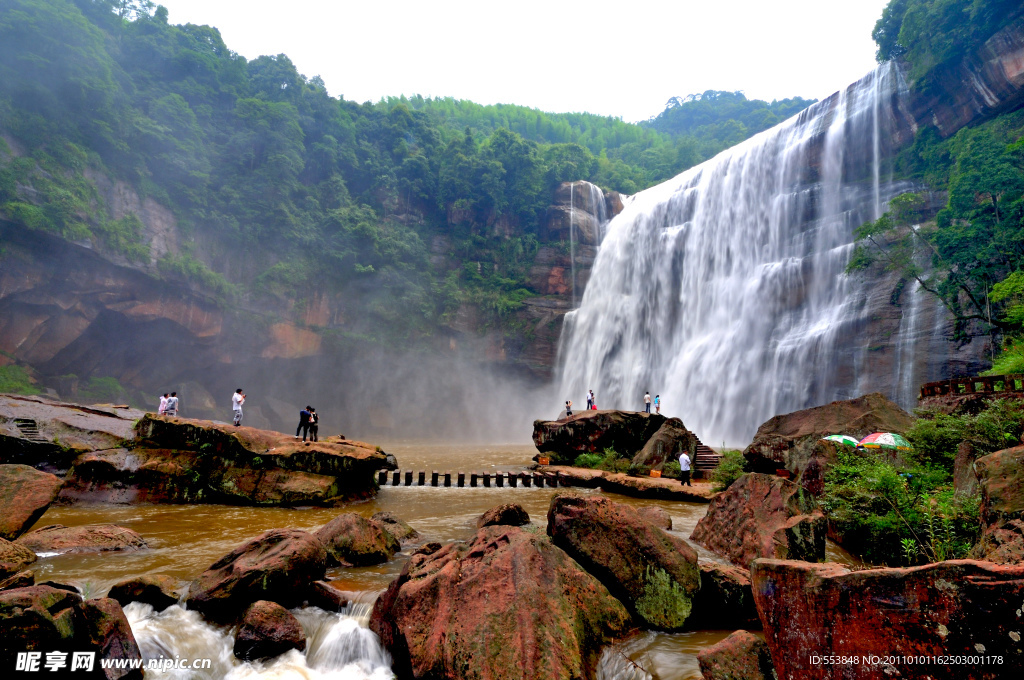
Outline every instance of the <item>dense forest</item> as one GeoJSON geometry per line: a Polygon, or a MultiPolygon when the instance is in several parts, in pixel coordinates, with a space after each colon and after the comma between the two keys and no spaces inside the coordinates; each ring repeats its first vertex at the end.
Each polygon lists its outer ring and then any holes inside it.
{"type": "MultiPolygon", "coordinates": [[[[955,341],[966,342],[980,335],[1002,344],[1005,351],[995,358],[994,374],[1024,371],[1024,269],[1024,111],[1018,110],[1002,114],[943,140],[933,127],[923,127],[895,160],[895,176],[915,180],[924,188],[947,198],[934,221],[921,213],[926,197],[920,192],[899,196],[881,219],[863,226],[858,233],[863,241],[850,266],[853,270],[879,260],[939,297],[957,320],[955,341]]],[[[891,0],[874,30],[879,62],[894,58],[905,62],[910,87],[927,92],[967,55],[976,51],[995,32],[1024,15],[1024,6],[1014,0],[891,0]]]]}
{"type": "Polygon", "coordinates": [[[0,130],[7,142],[0,138],[0,217],[19,228],[54,234],[92,246],[129,263],[147,263],[150,255],[139,218],[131,213],[114,220],[97,189],[97,178],[120,180],[172,210],[186,238],[183,251],[160,257],[156,273],[224,301],[258,303],[262,297],[302,297],[312,290],[351,291],[357,335],[408,343],[429,335],[461,305],[475,305],[487,324],[502,325],[532,291],[525,274],[538,248],[538,226],[559,182],[586,179],[608,189],[630,194],[670,177],[811,104],[801,98],[770,103],[746,99],[741,93],[713,92],[671,100],[665,112],[642,125],[590,114],[552,114],[512,105],[483,106],[466,101],[401,97],[363,104],[329,96],[321,78],[301,75],[285,54],[245,60],[225,45],[216,27],[171,24],[166,9],[143,0],[0,0],[0,130]],[[436,235],[444,235],[450,255],[466,264],[459,271],[437,270],[429,262],[429,246],[436,235]]]}

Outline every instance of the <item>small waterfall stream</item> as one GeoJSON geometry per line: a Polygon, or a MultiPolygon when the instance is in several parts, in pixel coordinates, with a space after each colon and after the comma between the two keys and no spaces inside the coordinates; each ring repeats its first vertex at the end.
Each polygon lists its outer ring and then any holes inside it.
{"type": "Polygon", "coordinates": [[[871,321],[869,281],[843,272],[853,250],[853,229],[880,214],[893,196],[916,187],[912,183],[891,181],[889,165],[894,143],[913,126],[903,108],[907,87],[898,66],[886,63],[858,82],[783,123],[662,184],[638,194],[609,225],[578,309],[567,315],[559,357],[559,395],[580,394],[592,387],[606,408],[638,409],[645,391],[657,392],[706,441],[744,444],[758,425],[774,415],[854,396],[874,367],[862,331],[871,321]]]}

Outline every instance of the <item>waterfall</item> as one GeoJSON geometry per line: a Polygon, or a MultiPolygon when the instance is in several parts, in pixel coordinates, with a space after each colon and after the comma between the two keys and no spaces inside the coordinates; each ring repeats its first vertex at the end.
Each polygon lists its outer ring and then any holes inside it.
{"type": "Polygon", "coordinates": [[[575,183],[570,183],[570,190],[569,230],[570,244],[570,259],[572,298],[572,308],[575,309],[577,304],[576,287],[576,268],[575,245],[575,235],[574,231],[575,219],[574,195],[575,191],[575,183]]]}
{"type": "Polygon", "coordinates": [[[644,392],[660,393],[669,413],[679,416],[706,441],[747,442],[759,424],[774,415],[856,395],[873,362],[857,333],[868,323],[868,281],[843,273],[853,249],[853,229],[878,215],[892,197],[915,186],[890,181],[887,168],[897,138],[906,139],[913,124],[903,110],[907,89],[898,67],[887,63],[856,83],[785,122],[664,183],[638,194],[609,224],[579,308],[567,315],[559,357],[559,394],[578,394],[593,386],[607,408],[639,409],[644,392]]]}

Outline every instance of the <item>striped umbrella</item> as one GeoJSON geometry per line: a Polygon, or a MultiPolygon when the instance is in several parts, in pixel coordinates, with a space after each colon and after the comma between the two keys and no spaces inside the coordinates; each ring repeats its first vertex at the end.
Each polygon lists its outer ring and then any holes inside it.
{"type": "Polygon", "coordinates": [[[900,435],[892,433],[873,433],[861,440],[858,445],[866,448],[900,450],[912,450],[912,446],[905,438],[900,435]]]}
{"type": "Polygon", "coordinates": [[[856,448],[859,442],[856,438],[848,435],[830,435],[823,438],[823,440],[831,441],[856,448]]]}

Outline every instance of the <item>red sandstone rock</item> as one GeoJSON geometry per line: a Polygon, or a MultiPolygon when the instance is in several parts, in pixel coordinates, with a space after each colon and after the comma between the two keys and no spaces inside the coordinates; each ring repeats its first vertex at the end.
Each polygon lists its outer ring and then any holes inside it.
{"type": "Polygon", "coordinates": [[[599,482],[601,488],[606,491],[623,495],[634,497],[687,502],[706,503],[716,495],[711,483],[695,482],[691,485],[682,485],[679,480],[666,478],[638,477],[618,473],[604,475],[599,482]]]}
{"type": "Polygon", "coordinates": [[[655,525],[663,529],[668,530],[672,530],[672,519],[668,512],[662,508],[657,506],[649,506],[645,507],[637,508],[637,512],[645,519],[655,525]]]}
{"type": "Polygon", "coordinates": [[[982,499],[981,510],[983,525],[982,537],[972,551],[973,557],[1004,564],[1015,564],[1024,560],[1024,466],[1024,445],[992,453],[976,460],[974,464],[982,499]]]}
{"type": "Polygon", "coordinates": [[[701,560],[699,564],[701,585],[693,604],[693,612],[687,622],[687,629],[738,629],[759,630],[761,625],[752,593],[748,569],[701,560]]]}
{"type": "Polygon", "coordinates": [[[1022,632],[1021,606],[1024,601],[1024,566],[1003,566],[967,560],[950,561],[910,568],[886,568],[851,572],[839,565],[776,560],[755,560],[751,570],[752,589],[779,680],[926,678],[937,680],[989,680],[1024,677],[1024,647],[1020,642],[1022,632]],[[861,659],[866,655],[880,658],[876,663],[826,664],[813,657],[847,656],[861,659]],[[975,662],[909,663],[901,660],[907,657],[934,657],[973,657],[975,662]]]}
{"type": "Polygon", "coordinates": [[[775,680],[776,677],[767,645],[763,639],[745,630],[737,630],[723,640],[700,651],[697,656],[704,680],[775,680]]]}
{"type": "Polygon", "coordinates": [[[414,540],[419,537],[419,533],[408,524],[393,513],[388,511],[380,511],[371,516],[370,522],[376,524],[396,538],[401,543],[414,540]]]}
{"type": "Polygon", "coordinates": [[[86,525],[71,527],[58,524],[45,526],[30,532],[17,539],[17,543],[37,553],[88,553],[110,551],[133,551],[148,547],[145,540],[133,530],[115,525],[86,525]]]}
{"type": "Polygon", "coordinates": [[[225,623],[233,621],[255,600],[269,600],[287,607],[300,604],[309,583],[324,578],[327,564],[327,553],[321,541],[308,532],[291,529],[273,529],[235,549],[201,574],[191,587],[187,602],[189,608],[197,610],[211,620],[225,623]]]}
{"type": "Polygon", "coordinates": [[[159,574],[134,577],[120,581],[110,588],[108,597],[117,600],[120,605],[125,606],[132,602],[139,602],[151,605],[156,611],[160,611],[178,603],[184,592],[179,581],[169,576],[159,574]]]}
{"type": "MultiPolygon", "coordinates": [[[[74,639],[76,646],[83,646],[96,651],[97,667],[100,659],[141,659],[141,653],[127,619],[119,603],[111,598],[89,599],[74,608],[74,639]]],[[[141,669],[124,669],[113,668],[103,671],[109,680],[140,679],[144,676],[141,669]]]]}
{"type": "Polygon", "coordinates": [[[700,587],[696,552],[682,540],[667,533],[643,517],[633,507],[600,497],[586,497],[576,494],[559,494],[552,499],[548,514],[548,533],[554,542],[596,577],[650,626],[665,629],[681,629],[690,613],[693,599],[700,587]]]}
{"type": "Polygon", "coordinates": [[[382,563],[388,561],[401,548],[398,539],[378,524],[374,523],[355,513],[343,513],[314,533],[327,549],[328,559],[334,563],[349,566],[362,566],[382,563]]]}
{"type": "Polygon", "coordinates": [[[826,520],[811,495],[792,482],[775,476],[750,472],[740,477],[727,489],[712,500],[706,516],[698,522],[691,539],[743,567],[750,567],[751,561],[759,557],[802,559],[819,562],[824,559],[826,529],[826,520]]]}
{"type": "Polygon", "coordinates": [[[6,578],[15,574],[22,570],[28,565],[36,561],[37,557],[33,551],[19,544],[0,538],[0,578],[6,578]]]}
{"type": "Polygon", "coordinates": [[[533,438],[538,451],[550,457],[552,463],[571,466],[579,454],[602,452],[608,448],[614,449],[620,457],[632,458],[668,419],[661,415],[617,410],[583,410],[574,414],[572,420],[544,421],[535,421],[533,438]]]}
{"type": "Polygon", "coordinates": [[[815,443],[824,436],[835,434],[848,434],[859,439],[874,432],[886,432],[905,433],[913,424],[915,418],[878,392],[845,401],[836,401],[829,404],[773,417],[759,427],[751,444],[742,453],[756,472],[773,472],[777,468],[785,467],[798,475],[809,458],[815,443]]]}
{"type": "Polygon", "coordinates": [[[63,483],[58,477],[25,465],[0,465],[0,538],[13,540],[30,528],[43,514],[57,495],[63,483]]]}
{"type": "Polygon", "coordinates": [[[233,650],[236,657],[246,661],[261,660],[278,656],[291,649],[304,651],[306,646],[306,638],[300,623],[289,611],[277,603],[262,600],[254,603],[247,610],[237,633],[233,650]]]}
{"type": "Polygon", "coordinates": [[[628,613],[603,585],[538,532],[516,527],[494,526],[482,528],[468,544],[451,544],[430,555],[414,554],[402,573],[376,601],[369,625],[394,657],[394,669],[399,677],[440,679],[521,680],[574,680],[590,676],[600,646],[631,628],[628,613]]]}
{"type": "Polygon", "coordinates": [[[665,462],[677,461],[684,450],[688,452],[691,460],[695,460],[698,440],[694,434],[686,429],[682,421],[677,418],[668,418],[654,434],[643,444],[643,448],[633,457],[633,463],[655,469],[661,470],[665,462]]]}
{"type": "Polygon", "coordinates": [[[29,587],[35,585],[35,575],[33,570],[25,570],[19,572],[0,581],[0,591],[18,588],[29,587]]]}
{"type": "Polygon", "coordinates": [[[477,529],[482,528],[485,526],[504,525],[513,526],[520,526],[528,524],[530,521],[529,515],[521,505],[512,503],[496,506],[486,511],[477,521],[477,529]]]}
{"type": "Polygon", "coordinates": [[[308,605],[317,607],[325,611],[338,612],[350,602],[344,593],[333,586],[327,581],[314,581],[306,591],[304,603],[308,605]]]}

